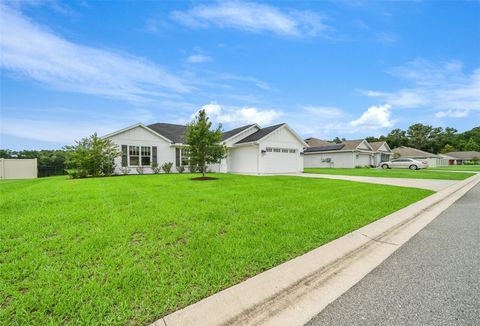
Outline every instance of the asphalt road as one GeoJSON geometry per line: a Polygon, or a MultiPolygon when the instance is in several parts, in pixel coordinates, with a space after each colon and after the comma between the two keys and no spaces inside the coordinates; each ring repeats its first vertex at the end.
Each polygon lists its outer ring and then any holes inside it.
{"type": "Polygon", "coordinates": [[[439,216],[357,284],[312,319],[307,325],[476,325],[480,325],[480,185],[477,185],[439,216]]]}

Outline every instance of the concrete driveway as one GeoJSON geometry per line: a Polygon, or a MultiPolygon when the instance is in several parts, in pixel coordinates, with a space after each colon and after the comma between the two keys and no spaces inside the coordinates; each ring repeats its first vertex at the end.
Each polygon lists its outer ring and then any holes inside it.
{"type": "Polygon", "coordinates": [[[376,184],[380,184],[397,186],[418,188],[436,191],[439,191],[461,181],[462,180],[443,180],[421,179],[397,178],[372,177],[354,176],[336,175],[324,174],[302,173],[295,174],[277,174],[275,175],[297,176],[311,178],[319,178],[334,179],[352,181],[376,184]]]}

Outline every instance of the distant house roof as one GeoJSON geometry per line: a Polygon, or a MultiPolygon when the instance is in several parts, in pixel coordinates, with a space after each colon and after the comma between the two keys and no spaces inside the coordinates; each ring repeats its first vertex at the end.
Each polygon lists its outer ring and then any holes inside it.
{"type": "Polygon", "coordinates": [[[445,154],[456,159],[467,160],[471,160],[474,158],[480,158],[480,152],[476,151],[459,151],[455,152],[450,152],[445,154]]]}
{"type": "Polygon", "coordinates": [[[254,133],[237,142],[236,144],[246,143],[251,142],[257,141],[261,139],[277,129],[285,125],[285,122],[281,124],[275,125],[268,127],[260,129],[254,133]]]}
{"type": "MultiPolygon", "coordinates": [[[[146,126],[149,128],[169,139],[175,143],[185,143],[185,137],[187,126],[183,125],[164,123],[157,123],[146,126]]],[[[227,139],[254,125],[252,124],[230,130],[222,133],[222,141],[227,139]]]]}
{"type": "Polygon", "coordinates": [[[305,153],[314,152],[332,151],[339,150],[344,149],[342,148],[346,145],[342,144],[329,144],[329,145],[310,147],[309,147],[304,150],[305,153]]]}
{"type": "Polygon", "coordinates": [[[399,154],[402,157],[413,157],[422,158],[435,157],[439,157],[438,155],[427,152],[417,149],[409,147],[403,146],[398,147],[392,150],[395,154],[399,154]]]}
{"type": "Polygon", "coordinates": [[[305,141],[310,147],[305,150],[306,153],[326,151],[352,151],[357,150],[359,145],[364,141],[363,139],[355,140],[346,140],[339,143],[332,142],[328,141],[324,141],[316,138],[311,137],[306,139],[305,141]]]}
{"type": "Polygon", "coordinates": [[[369,143],[374,151],[378,151],[381,146],[385,144],[388,149],[390,149],[387,143],[385,142],[387,141],[380,141],[376,142],[369,142],[369,143]]]}
{"type": "Polygon", "coordinates": [[[357,149],[357,148],[363,141],[363,139],[358,139],[360,140],[349,140],[343,141],[339,144],[343,144],[344,146],[343,150],[353,150],[357,149]]]}
{"type": "Polygon", "coordinates": [[[311,137],[304,140],[307,145],[311,147],[323,146],[327,146],[335,143],[319,139],[314,137],[311,137]]]}

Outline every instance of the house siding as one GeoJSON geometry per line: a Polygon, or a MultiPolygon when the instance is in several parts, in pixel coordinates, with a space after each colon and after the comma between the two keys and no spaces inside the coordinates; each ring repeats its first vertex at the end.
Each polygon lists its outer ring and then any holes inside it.
{"type": "MultiPolygon", "coordinates": [[[[117,145],[120,151],[122,145],[133,146],[148,146],[157,148],[157,162],[160,166],[167,162],[171,162],[175,163],[175,148],[171,146],[171,143],[149,131],[142,127],[139,126],[114,135],[107,138],[117,145]]],[[[122,157],[117,157],[115,160],[115,173],[121,173],[122,161],[122,157]]],[[[129,166],[129,174],[137,174],[136,166],[129,166]]],[[[144,167],[144,173],[153,173],[151,167],[144,167]]]]}
{"type": "Polygon", "coordinates": [[[303,151],[303,144],[298,141],[297,137],[290,132],[287,128],[279,128],[267,136],[259,142],[259,173],[263,174],[274,173],[298,173],[303,171],[304,159],[300,153],[303,151]],[[295,153],[273,152],[263,152],[268,148],[290,149],[295,150],[295,153]]]}
{"type": "Polygon", "coordinates": [[[306,153],[304,157],[304,164],[305,168],[353,168],[355,164],[355,152],[335,152],[333,153],[306,153]],[[331,159],[331,163],[321,162],[324,160],[329,158],[331,159]]]}

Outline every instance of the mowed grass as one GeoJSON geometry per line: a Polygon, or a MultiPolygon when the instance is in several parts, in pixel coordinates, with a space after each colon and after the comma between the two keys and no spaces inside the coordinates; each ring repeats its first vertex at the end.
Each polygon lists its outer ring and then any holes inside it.
{"type": "Polygon", "coordinates": [[[0,182],[0,324],[43,324],[113,324],[122,325],[147,324],[165,315],[308,251],[432,194],[426,190],[341,181],[292,177],[262,177],[231,175],[217,175],[218,181],[190,181],[191,175],[142,175],[135,176],[70,180],[62,177],[0,182]]]}
{"type": "Polygon", "coordinates": [[[480,171],[480,165],[449,165],[451,166],[447,166],[431,168],[429,169],[436,170],[443,170],[462,171],[480,171]]]}
{"type": "Polygon", "coordinates": [[[308,173],[341,175],[355,176],[378,177],[404,178],[423,179],[433,179],[456,180],[463,180],[473,175],[472,173],[465,173],[451,172],[451,173],[426,169],[417,170],[401,169],[392,169],[370,168],[306,168],[303,172],[308,173]]]}

